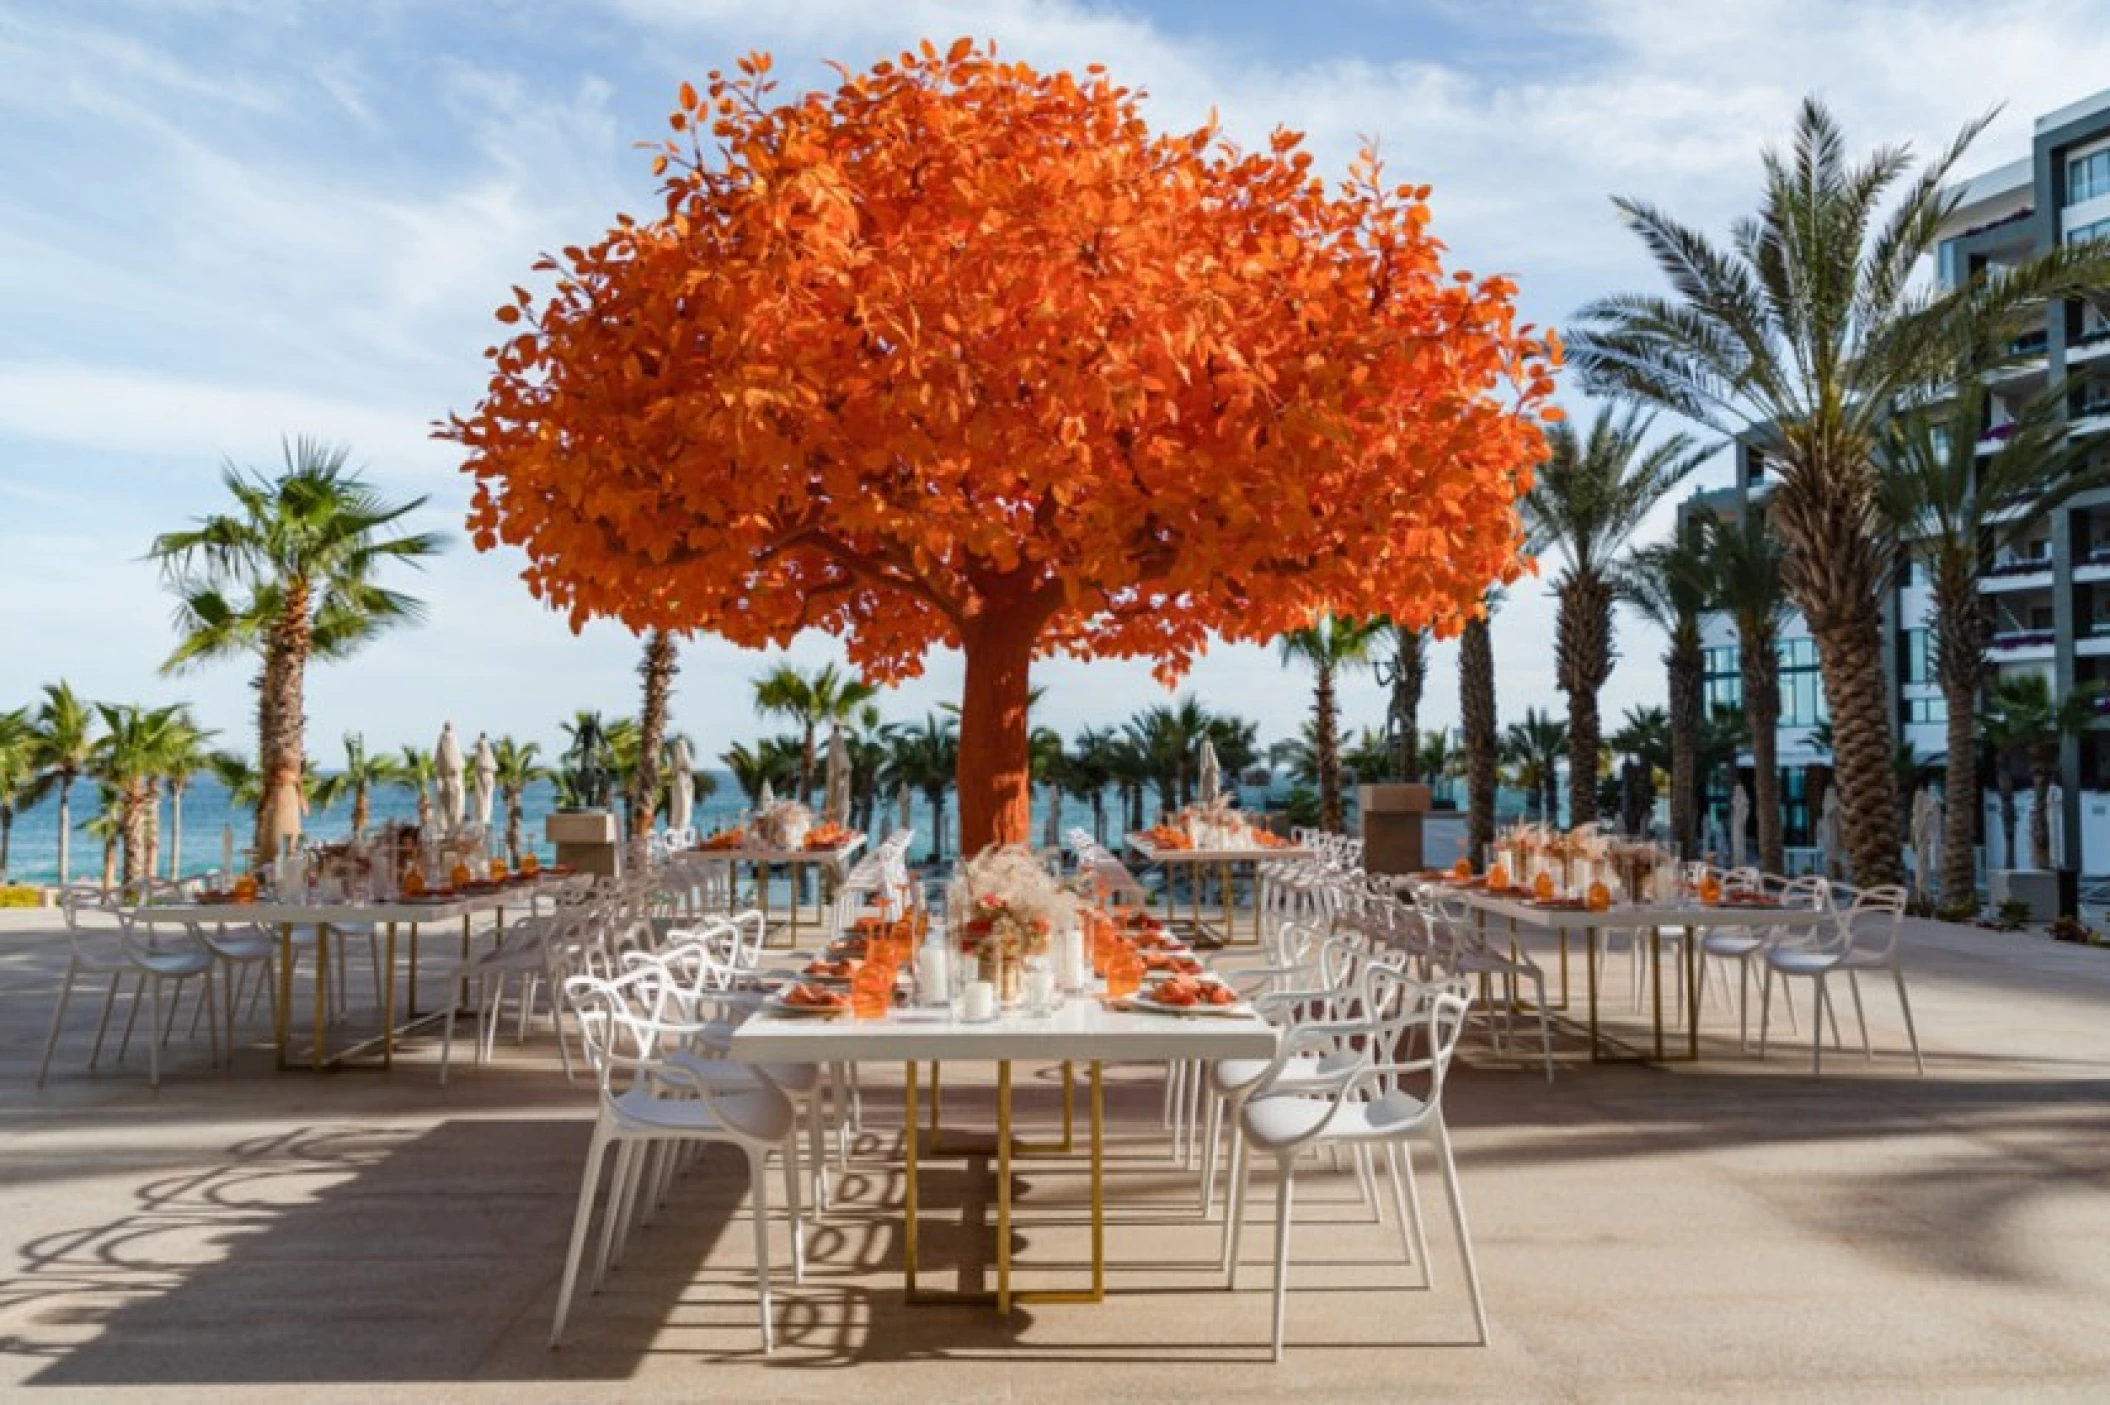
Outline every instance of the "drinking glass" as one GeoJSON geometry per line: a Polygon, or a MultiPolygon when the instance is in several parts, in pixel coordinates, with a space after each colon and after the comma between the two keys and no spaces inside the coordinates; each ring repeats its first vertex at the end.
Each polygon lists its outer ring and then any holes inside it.
{"type": "Polygon", "coordinates": [[[1131,995],[1140,988],[1144,971],[1144,959],[1131,943],[1117,939],[1106,963],[1107,995],[1117,999],[1131,995]]]}

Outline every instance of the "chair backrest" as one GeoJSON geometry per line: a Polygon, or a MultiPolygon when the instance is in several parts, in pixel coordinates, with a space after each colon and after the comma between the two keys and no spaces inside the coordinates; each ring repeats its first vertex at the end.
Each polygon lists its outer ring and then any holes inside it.
{"type": "Polygon", "coordinates": [[[618,1073],[641,1074],[656,1066],[664,1051],[665,1017],[670,1005],[671,985],[667,971],[647,962],[613,976],[574,975],[565,982],[564,993],[604,1097],[612,1095],[618,1073]]]}
{"type": "Polygon", "coordinates": [[[1886,885],[1861,890],[1850,906],[1838,915],[1838,931],[1843,947],[1857,955],[1886,960],[1895,955],[1907,901],[1907,891],[1902,885],[1886,885]]]}

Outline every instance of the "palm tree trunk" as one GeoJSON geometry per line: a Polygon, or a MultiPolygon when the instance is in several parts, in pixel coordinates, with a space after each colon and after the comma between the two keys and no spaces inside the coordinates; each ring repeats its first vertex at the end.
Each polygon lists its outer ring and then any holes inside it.
{"type": "Polygon", "coordinates": [[[105,895],[116,888],[118,876],[118,850],[119,838],[117,830],[113,829],[104,836],[101,884],[105,895]]]}
{"type": "Polygon", "coordinates": [[[1778,759],[1779,682],[1777,632],[1770,619],[1740,621],[1740,673],[1753,758],[1753,805],[1756,822],[1758,859],[1762,872],[1776,875],[1785,873],[1778,759]]]}
{"type": "Polygon", "coordinates": [[[1597,769],[1603,741],[1598,695],[1610,675],[1613,597],[1609,585],[1593,573],[1568,576],[1560,585],[1556,634],[1558,684],[1568,698],[1569,826],[1593,823],[1597,817],[1597,769]]]}
{"type": "Polygon", "coordinates": [[[648,633],[644,656],[639,671],[643,681],[643,695],[639,725],[638,755],[627,797],[629,830],[633,843],[640,843],[655,822],[660,790],[660,759],[664,742],[670,690],[679,665],[674,637],[663,629],[648,633]]]}
{"type": "Polygon", "coordinates": [[[1104,793],[1103,788],[1093,792],[1090,798],[1093,820],[1093,829],[1095,840],[1103,844],[1106,835],[1104,793]]]}
{"type": "Polygon", "coordinates": [[[1558,774],[1556,769],[1557,759],[1554,755],[1549,754],[1543,758],[1541,777],[1540,815],[1543,821],[1549,828],[1558,825],[1558,774]]]}
{"type": "Polygon", "coordinates": [[[1337,712],[1333,667],[1328,663],[1321,662],[1316,669],[1314,710],[1315,724],[1314,749],[1319,776],[1320,826],[1326,833],[1338,834],[1344,831],[1337,712]]]}
{"type": "Polygon", "coordinates": [[[800,803],[811,808],[813,796],[813,783],[817,757],[817,724],[809,719],[804,726],[801,758],[798,776],[798,786],[800,803]]]}
{"type": "Polygon", "coordinates": [[[1672,770],[1670,805],[1671,841],[1682,856],[1694,856],[1698,847],[1698,737],[1703,724],[1704,700],[1704,660],[1696,634],[1674,640],[1666,660],[1672,770]]]}
{"type": "Polygon", "coordinates": [[[351,819],[353,839],[363,839],[369,824],[371,816],[369,786],[364,777],[355,781],[353,805],[351,819]]]}
{"type": "Polygon", "coordinates": [[[523,792],[517,788],[509,788],[505,794],[506,815],[505,841],[511,866],[517,870],[522,861],[523,819],[523,792]]]}
{"type": "Polygon", "coordinates": [[[1497,787],[1497,718],[1494,671],[1489,621],[1485,616],[1468,621],[1460,639],[1460,699],[1466,761],[1468,804],[1468,856],[1476,866],[1483,862],[1494,840],[1497,787]]]}
{"type": "Polygon", "coordinates": [[[1938,572],[1932,581],[1937,671],[1947,712],[1943,826],[1939,890],[1942,903],[1952,908],[1975,903],[1977,895],[1973,843],[1980,797],[1976,713],[1984,675],[1985,606],[1974,570],[1947,582],[1938,572]]]}
{"type": "Polygon", "coordinates": [[[148,866],[147,827],[148,797],[144,789],[128,786],[120,800],[120,826],[123,881],[128,885],[151,875],[151,870],[148,866]]]}
{"type": "Polygon", "coordinates": [[[0,804],[0,885],[7,882],[10,868],[11,852],[11,836],[14,819],[14,811],[12,805],[0,804]]]}
{"type": "Polygon", "coordinates": [[[1997,788],[2003,838],[2002,854],[2004,865],[2009,868],[2019,868],[2017,845],[2018,816],[2017,812],[2015,779],[2010,757],[1998,756],[1996,760],[1997,788]]]}
{"type": "Polygon", "coordinates": [[[2050,790],[2057,777],[2057,750],[2055,746],[2050,748],[2037,748],[2032,756],[2033,809],[2030,821],[2030,835],[2033,868],[2049,871],[2054,867],[2052,853],[2050,817],[2050,790]]]}
{"type": "Polygon", "coordinates": [[[931,859],[932,863],[941,863],[944,858],[945,816],[945,802],[943,787],[929,787],[925,793],[932,812],[931,859]]]}
{"type": "Polygon", "coordinates": [[[74,778],[71,773],[61,773],[58,787],[58,822],[57,851],[59,884],[62,888],[70,882],[70,838],[72,830],[70,815],[70,791],[74,778]]]}
{"type": "Polygon", "coordinates": [[[1427,665],[1425,637],[1418,631],[1401,631],[1398,640],[1392,703],[1397,736],[1398,766],[1402,783],[1416,783],[1419,779],[1419,709],[1426,682],[1427,665]]]}
{"type": "Polygon", "coordinates": [[[144,876],[151,878],[159,873],[161,781],[157,778],[147,782],[145,808],[142,818],[142,843],[144,858],[144,876]]]}
{"type": "Polygon", "coordinates": [[[269,707],[260,706],[261,733],[259,751],[262,788],[257,817],[258,861],[267,861],[279,852],[283,840],[300,834],[304,761],[304,672],[310,643],[309,594],[307,581],[297,576],[286,582],[284,602],[267,644],[266,688],[269,707]]]}
{"type": "Polygon", "coordinates": [[[1845,838],[1854,883],[1863,888],[1902,883],[1896,772],[1878,619],[1872,610],[1866,618],[1834,622],[1816,633],[1821,677],[1833,724],[1834,779],[1839,788],[1845,838]]]}

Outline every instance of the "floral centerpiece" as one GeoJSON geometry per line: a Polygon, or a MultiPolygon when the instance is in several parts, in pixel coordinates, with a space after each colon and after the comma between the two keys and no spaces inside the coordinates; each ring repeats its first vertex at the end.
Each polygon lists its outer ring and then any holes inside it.
{"type": "Polygon", "coordinates": [[[806,805],[792,800],[779,800],[761,808],[755,813],[752,824],[753,833],[763,848],[785,851],[802,849],[814,821],[813,813],[806,805]]]}
{"type": "Polygon", "coordinates": [[[1020,996],[1025,958],[1047,954],[1054,933],[1079,921],[1080,901],[1028,851],[1018,845],[989,848],[959,866],[948,903],[951,911],[962,914],[958,929],[959,949],[977,962],[980,978],[994,983],[1004,1003],[1016,1003],[1020,996]]]}

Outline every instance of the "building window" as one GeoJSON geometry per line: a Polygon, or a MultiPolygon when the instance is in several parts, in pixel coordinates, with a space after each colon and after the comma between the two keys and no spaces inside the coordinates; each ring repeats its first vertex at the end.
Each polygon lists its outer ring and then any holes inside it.
{"type": "Polygon", "coordinates": [[[2110,148],[2070,159],[2067,166],[2067,204],[2076,204],[2102,194],[2110,193],[2110,148]]]}
{"type": "Polygon", "coordinates": [[[1907,724],[1945,724],[1948,719],[1947,705],[1944,697],[1911,697],[1905,700],[1905,720],[1907,724]]]}
{"type": "Polygon", "coordinates": [[[1780,725],[1787,727],[1815,726],[1829,718],[1825,707],[1814,640],[1806,637],[1785,640],[1780,647],[1780,725]]]}
{"type": "Polygon", "coordinates": [[[1726,711],[1741,708],[1742,703],[1739,647],[1733,645],[1703,650],[1704,695],[1706,715],[1711,718],[1718,717],[1726,711]]]}
{"type": "Polygon", "coordinates": [[[1907,684],[1925,684],[1935,681],[1934,662],[1934,641],[1932,631],[1924,628],[1902,630],[1900,645],[1902,651],[1901,670],[1902,681],[1907,684]]]}
{"type": "Polygon", "coordinates": [[[2069,244],[2073,244],[2110,237],[2110,219],[2105,219],[2072,228],[2067,231],[2066,239],[2069,244]]]}
{"type": "Polygon", "coordinates": [[[1925,572],[1917,558],[1907,555],[1900,566],[1898,579],[1900,589],[1908,590],[1925,584],[1925,572]]]}

